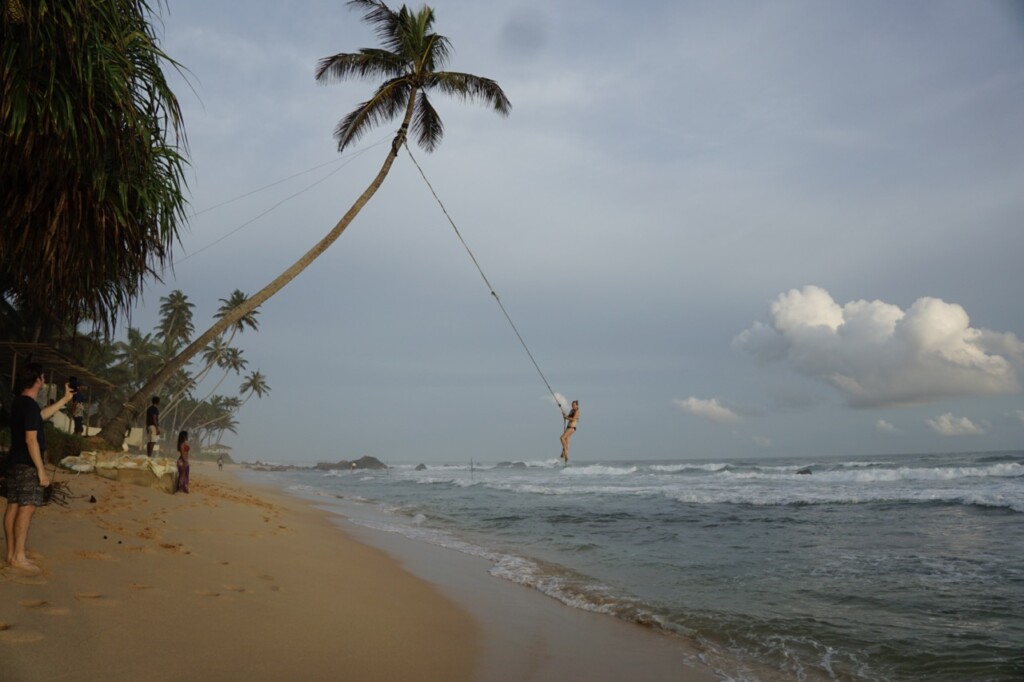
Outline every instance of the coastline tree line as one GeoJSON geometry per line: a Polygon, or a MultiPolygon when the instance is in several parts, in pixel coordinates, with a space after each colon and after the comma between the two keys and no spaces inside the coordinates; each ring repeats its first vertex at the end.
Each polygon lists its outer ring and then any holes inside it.
{"type": "Polygon", "coordinates": [[[373,28],[382,46],[326,57],[316,66],[315,81],[323,85],[356,78],[378,82],[377,90],[336,124],[335,137],[339,153],[371,129],[399,118],[401,122],[377,175],[331,230],[293,264],[250,298],[236,291],[219,311],[211,328],[192,338],[191,305],[179,291],[161,300],[161,324],[152,335],[129,329],[126,341],[110,342],[118,320],[129,314],[148,278],[157,277],[172,263],[172,246],[186,222],[185,175],[187,142],[179,104],[164,75],[164,66],[181,71],[181,66],[162,51],[153,26],[156,13],[146,0],[0,0],[0,235],[0,339],[49,340],[66,351],[80,344],[93,350],[76,354],[91,369],[114,372],[118,397],[107,401],[98,414],[102,427],[98,437],[108,447],[119,447],[153,394],[175,395],[162,411],[195,419],[218,436],[234,428],[234,414],[251,396],[264,396],[269,388],[258,371],[246,376],[239,399],[211,395],[198,399],[189,391],[213,371],[240,372],[247,366],[230,340],[246,327],[254,329],[258,307],[287,284],[335,242],[381,186],[411,132],[420,148],[431,153],[443,138],[443,124],[428,95],[433,92],[480,103],[506,117],[512,106],[495,80],[444,69],[453,51],[449,39],[433,32],[434,12],[430,7],[392,9],[380,0],[349,0],[373,28]],[[196,356],[203,358],[195,375],[187,369],[196,356]],[[77,332],[81,325],[92,327],[86,335],[77,332]]]}

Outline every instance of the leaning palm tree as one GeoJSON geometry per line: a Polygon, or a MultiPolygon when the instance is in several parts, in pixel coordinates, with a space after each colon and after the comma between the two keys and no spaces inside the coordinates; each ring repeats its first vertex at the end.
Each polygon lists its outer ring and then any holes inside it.
{"type": "Polygon", "coordinates": [[[350,0],[349,5],[364,11],[364,20],[373,25],[384,47],[339,54],[322,59],[317,67],[316,78],[321,84],[352,78],[385,78],[374,95],[341,120],[335,131],[339,152],[374,127],[403,116],[389,152],[376,176],[332,230],[290,267],[261,290],[228,313],[166,365],[131,399],[126,402],[118,415],[104,426],[99,436],[109,444],[119,448],[127,428],[144,406],[148,396],[156,392],[167,378],[226,329],[254,311],[301,272],[334,243],[383,183],[411,129],[419,145],[428,152],[436,148],[443,134],[442,121],[428,99],[428,92],[434,91],[468,100],[478,100],[501,115],[508,115],[511,103],[495,81],[470,74],[442,70],[450,57],[451,47],[448,39],[433,32],[434,11],[426,5],[415,11],[403,6],[396,12],[379,0],[350,0]]]}

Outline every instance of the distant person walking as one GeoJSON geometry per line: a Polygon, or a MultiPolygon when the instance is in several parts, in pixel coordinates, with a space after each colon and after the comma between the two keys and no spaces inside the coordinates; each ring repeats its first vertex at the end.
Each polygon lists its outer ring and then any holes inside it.
{"type": "Polygon", "coordinates": [[[159,422],[159,410],[158,406],[160,402],[159,396],[154,396],[151,400],[151,405],[147,408],[146,415],[147,451],[147,456],[152,457],[155,444],[157,443],[160,435],[159,422]]]}
{"type": "Polygon", "coordinates": [[[40,568],[26,557],[26,544],[32,518],[36,508],[48,502],[48,490],[51,482],[45,467],[45,455],[46,447],[44,423],[73,399],[74,394],[69,385],[65,385],[65,396],[41,409],[36,399],[45,382],[42,366],[29,362],[18,376],[15,387],[20,393],[13,400],[10,411],[11,440],[6,473],[5,495],[7,503],[3,521],[6,544],[6,561],[15,569],[34,574],[40,572],[40,568]]]}
{"type": "Polygon", "coordinates": [[[568,463],[570,439],[576,431],[580,413],[578,400],[574,400],[570,411],[567,415],[563,409],[563,418],[567,423],[560,440],[562,447],[561,459],[567,464],[568,463]]]}
{"type": "Polygon", "coordinates": [[[177,492],[189,493],[189,474],[190,470],[189,461],[190,445],[188,441],[188,431],[181,430],[178,437],[177,448],[179,456],[177,462],[178,477],[177,484],[177,492]]]}

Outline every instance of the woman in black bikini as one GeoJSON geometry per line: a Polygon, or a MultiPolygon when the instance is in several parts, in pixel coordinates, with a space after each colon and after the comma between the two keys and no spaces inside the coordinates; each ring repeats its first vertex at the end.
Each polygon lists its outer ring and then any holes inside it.
{"type": "Polygon", "coordinates": [[[576,431],[579,418],[579,404],[578,400],[574,400],[570,411],[567,415],[563,410],[563,417],[567,422],[566,428],[560,438],[562,449],[561,457],[567,465],[568,462],[569,442],[572,436],[576,431]]]}

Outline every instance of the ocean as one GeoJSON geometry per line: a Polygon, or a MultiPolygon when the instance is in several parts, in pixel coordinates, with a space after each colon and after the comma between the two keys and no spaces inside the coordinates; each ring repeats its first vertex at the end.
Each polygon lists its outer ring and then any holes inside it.
{"type": "Polygon", "coordinates": [[[704,660],[722,679],[990,681],[1024,679],[1024,451],[1015,452],[876,456],[857,458],[574,462],[566,468],[557,460],[430,465],[390,464],[388,471],[295,471],[272,474],[291,493],[322,500],[352,522],[489,559],[492,574],[536,589],[568,605],[638,623],[698,642],[704,660]]]}

